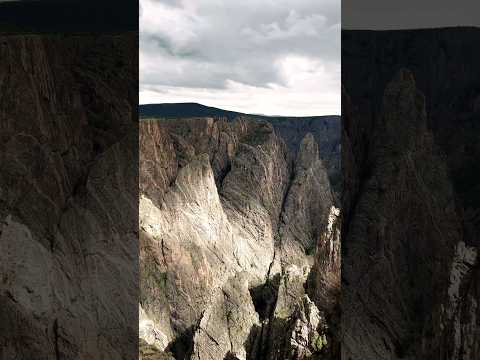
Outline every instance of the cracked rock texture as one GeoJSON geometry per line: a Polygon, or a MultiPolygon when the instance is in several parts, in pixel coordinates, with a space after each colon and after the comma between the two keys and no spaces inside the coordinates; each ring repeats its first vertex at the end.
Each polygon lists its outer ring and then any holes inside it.
{"type": "Polygon", "coordinates": [[[0,37],[0,180],[0,323],[0,359],[123,359],[137,356],[137,329],[131,325],[138,323],[137,250],[138,159],[136,109],[136,61],[130,55],[137,46],[135,34],[117,35],[16,35],[0,37]]]}
{"type": "MultiPolygon", "coordinates": [[[[163,354],[169,353],[177,359],[299,359],[329,356],[332,346],[327,345],[333,336],[326,319],[331,310],[321,298],[311,294],[329,292],[316,289],[316,281],[309,281],[314,269],[321,269],[321,262],[316,251],[320,238],[331,248],[337,248],[328,226],[332,221],[333,196],[326,171],[319,156],[318,146],[312,135],[306,135],[297,152],[292,153],[270,123],[242,118],[232,121],[209,118],[193,118],[172,120],[141,120],[140,125],[140,226],[141,308],[149,327],[142,340],[163,354]],[[158,338],[167,338],[167,346],[161,345],[150,329],[155,329],[158,338]]],[[[333,303],[338,301],[333,295],[329,300],[333,303]]]]}
{"type": "Polygon", "coordinates": [[[342,204],[342,359],[477,359],[480,355],[479,331],[478,220],[478,141],[479,136],[477,99],[480,80],[478,65],[480,54],[473,45],[480,39],[479,29],[457,29],[380,32],[346,31],[343,35],[343,87],[342,164],[345,183],[342,204]]]}
{"type": "Polygon", "coordinates": [[[139,114],[142,119],[175,119],[176,120],[196,117],[205,118],[211,117],[228,121],[236,121],[240,119],[255,121],[262,121],[272,124],[278,136],[282,137],[291,153],[295,155],[301,142],[307,133],[312,134],[318,144],[320,151],[320,157],[326,168],[333,189],[338,195],[341,191],[340,146],[341,123],[340,116],[335,115],[327,116],[299,117],[268,116],[245,114],[202,105],[197,103],[166,103],[162,104],[148,104],[139,106],[139,114]]]}

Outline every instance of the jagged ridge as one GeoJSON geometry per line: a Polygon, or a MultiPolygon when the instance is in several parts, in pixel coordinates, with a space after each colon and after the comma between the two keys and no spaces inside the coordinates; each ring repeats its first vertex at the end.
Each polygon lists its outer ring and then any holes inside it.
{"type": "MultiPolygon", "coordinates": [[[[295,337],[295,319],[304,313],[301,297],[307,297],[304,286],[314,260],[313,255],[317,240],[326,231],[333,198],[326,173],[318,154],[318,146],[311,135],[306,137],[295,160],[281,138],[277,136],[271,124],[244,119],[233,122],[216,119],[203,118],[186,120],[151,120],[141,123],[147,135],[154,129],[159,136],[142,138],[141,163],[150,164],[157,162],[159,169],[169,169],[171,186],[155,194],[156,202],[150,199],[148,184],[141,185],[140,219],[142,236],[142,308],[169,340],[166,351],[173,351],[175,358],[224,358],[252,359],[261,358],[278,359],[297,358],[322,349],[312,347],[312,337],[317,340],[326,334],[324,317],[318,313],[314,327],[308,321],[303,333],[304,340],[290,344],[289,336],[295,337]],[[175,148],[175,155],[167,160],[155,156],[154,146],[175,148]],[[292,331],[286,333],[278,324],[292,323],[292,331]],[[190,338],[190,343],[176,341],[183,336],[190,338]],[[161,284],[155,284],[155,279],[162,279],[161,284]]],[[[144,167],[147,171],[146,181],[152,178],[153,168],[144,167]]],[[[161,184],[167,183],[162,176],[161,184]]]]}

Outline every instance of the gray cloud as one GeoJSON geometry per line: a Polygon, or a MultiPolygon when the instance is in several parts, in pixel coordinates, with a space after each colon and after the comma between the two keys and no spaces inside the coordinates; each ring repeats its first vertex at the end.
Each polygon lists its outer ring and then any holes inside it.
{"type": "MultiPolygon", "coordinates": [[[[302,58],[316,64],[318,68],[338,69],[340,62],[340,0],[287,0],[265,1],[250,0],[238,1],[194,0],[141,0],[140,39],[140,79],[141,89],[163,86],[186,88],[227,89],[232,82],[260,88],[271,88],[275,86],[290,87],[292,83],[296,65],[288,59],[302,58]]],[[[333,70],[331,75],[337,78],[340,87],[339,71],[333,70]]],[[[317,70],[304,68],[303,71],[315,72],[317,70]]]]}

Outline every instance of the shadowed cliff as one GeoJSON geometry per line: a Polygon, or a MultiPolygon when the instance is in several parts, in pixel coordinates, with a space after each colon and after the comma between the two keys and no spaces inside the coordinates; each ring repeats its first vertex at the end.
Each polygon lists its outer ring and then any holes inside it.
{"type": "Polygon", "coordinates": [[[133,358],[137,356],[138,236],[138,127],[136,111],[137,95],[137,59],[130,56],[138,46],[135,35],[91,35],[78,36],[64,35],[22,35],[0,36],[0,165],[0,269],[2,276],[0,287],[0,359],[58,359],[133,358]]]}
{"type": "Polygon", "coordinates": [[[346,359],[475,359],[479,356],[477,303],[479,299],[478,265],[479,191],[477,178],[479,153],[478,140],[480,136],[478,99],[480,87],[479,52],[476,45],[480,39],[480,30],[471,28],[372,32],[368,31],[344,31],[342,37],[342,108],[342,167],[344,176],[342,242],[342,356],[346,359]]]}

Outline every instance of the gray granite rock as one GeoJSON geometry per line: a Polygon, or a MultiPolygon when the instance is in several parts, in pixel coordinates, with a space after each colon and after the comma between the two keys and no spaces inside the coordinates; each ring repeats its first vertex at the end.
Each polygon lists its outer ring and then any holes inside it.
{"type": "MultiPolygon", "coordinates": [[[[141,157],[147,171],[144,181],[156,181],[150,174],[163,173],[158,177],[161,183],[176,171],[164,193],[155,201],[149,184],[141,185],[140,209],[141,253],[141,306],[152,327],[166,335],[168,344],[165,350],[171,351],[177,359],[281,359],[287,348],[286,332],[279,324],[293,324],[303,300],[318,241],[328,233],[329,217],[333,202],[327,174],[319,157],[318,146],[311,135],[306,136],[294,157],[270,124],[246,119],[230,122],[221,119],[195,118],[194,119],[141,121],[140,133],[145,129],[145,152],[141,157]],[[168,147],[164,144],[173,144],[175,161],[158,161],[157,153],[168,147]],[[153,127],[157,130],[156,136],[147,136],[153,127]]],[[[315,332],[319,324],[308,324],[315,332]]],[[[308,336],[307,343],[314,341],[308,336]]]]}

